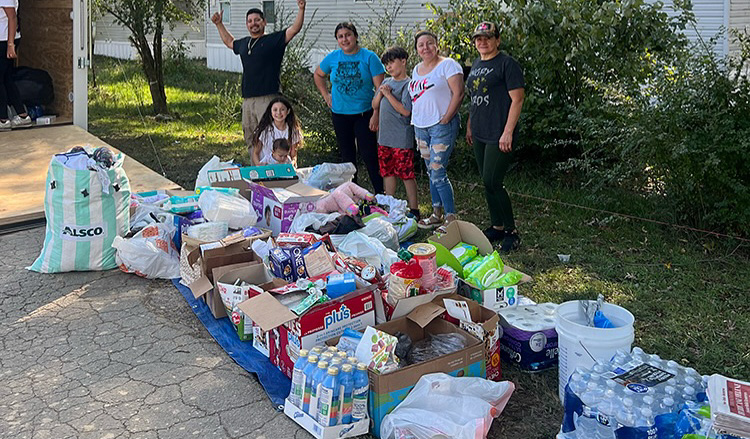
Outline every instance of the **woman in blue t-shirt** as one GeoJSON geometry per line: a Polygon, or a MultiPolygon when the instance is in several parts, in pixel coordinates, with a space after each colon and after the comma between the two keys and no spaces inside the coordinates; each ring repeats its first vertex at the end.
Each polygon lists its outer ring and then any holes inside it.
{"type": "Polygon", "coordinates": [[[383,193],[383,180],[380,175],[377,154],[377,138],[375,133],[378,129],[379,113],[373,111],[372,102],[375,92],[380,86],[384,78],[385,69],[377,55],[370,50],[360,47],[358,43],[358,34],[355,26],[348,22],[342,22],[335,27],[335,36],[340,49],[333,51],[324,58],[315,72],[314,79],[317,88],[325,101],[332,110],[332,119],[342,162],[350,162],[356,165],[357,146],[367,169],[375,193],[383,193]],[[326,78],[330,75],[332,87],[329,93],[326,78]]]}

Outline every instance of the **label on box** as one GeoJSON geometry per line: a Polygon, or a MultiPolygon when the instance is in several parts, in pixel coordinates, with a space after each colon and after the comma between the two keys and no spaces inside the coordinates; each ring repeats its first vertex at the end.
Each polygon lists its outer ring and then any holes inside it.
{"type": "MultiPolygon", "coordinates": [[[[471,323],[472,320],[469,308],[468,303],[464,301],[459,301],[451,299],[443,299],[444,304],[447,312],[451,316],[457,319],[461,322],[467,322],[471,323]]],[[[478,338],[482,338],[481,334],[478,338]]]]}

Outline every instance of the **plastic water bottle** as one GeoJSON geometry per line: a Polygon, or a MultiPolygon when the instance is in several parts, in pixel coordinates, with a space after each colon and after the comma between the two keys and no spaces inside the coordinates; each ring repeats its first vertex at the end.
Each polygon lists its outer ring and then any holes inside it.
{"type": "Polygon", "coordinates": [[[310,404],[312,389],[313,373],[317,370],[318,356],[309,352],[307,360],[307,365],[303,368],[304,382],[304,390],[302,400],[302,408],[305,413],[310,414],[310,404]]]}
{"type": "Polygon", "coordinates": [[[643,407],[637,415],[636,420],[635,427],[643,429],[649,432],[647,437],[656,437],[655,432],[655,428],[654,417],[652,409],[648,407],[643,407]],[[653,435],[651,434],[653,431],[653,435]]]}
{"type": "Polygon", "coordinates": [[[356,371],[354,373],[354,385],[352,397],[352,422],[357,422],[367,417],[368,404],[367,404],[369,388],[369,380],[367,372],[367,366],[363,363],[358,363],[356,371]]]}
{"type": "Polygon", "coordinates": [[[578,437],[585,438],[596,438],[599,427],[596,408],[602,400],[604,395],[603,383],[600,377],[592,377],[588,382],[584,391],[580,398],[584,405],[582,415],[578,419],[575,427],[578,437]]]}
{"type": "Polygon", "coordinates": [[[348,357],[348,355],[346,351],[339,351],[338,353],[337,351],[337,356],[342,359],[344,363],[347,361],[348,357]]]}
{"type": "Polygon", "coordinates": [[[310,410],[309,414],[312,418],[317,420],[320,392],[320,387],[327,374],[328,362],[324,360],[321,360],[317,362],[317,367],[312,376],[312,388],[310,404],[310,410]]]}
{"type": "Polygon", "coordinates": [[[291,390],[289,395],[289,399],[291,403],[298,407],[302,408],[302,400],[304,393],[305,379],[303,370],[307,364],[308,350],[302,349],[298,358],[294,364],[292,379],[291,390]]]}
{"type": "Polygon", "coordinates": [[[599,424],[597,428],[596,439],[614,439],[615,437],[614,429],[615,419],[615,411],[619,401],[619,397],[617,391],[608,383],[618,384],[611,380],[607,380],[607,389],[604,394],[602,402],[598,405],[598,415],[596,419],[599,424]]]}
{"type": "Polygon", "coordinates": [[[327,370],[327,375],[320,386],[319,406],[317,419],[319,424],[325,427],[333,426],[337,425],[338,413],[337,407],[339,398],[338,368],[330,366],[327,370]]]}
{"type": "Polygon", "coordinates": [[[636,422],[635,421],[636,416],[635,415],[632,398],[626,397],[621,400],[621,405],[616,416],[617,423],[622,426],[627,427],[634,427],[636,422]]]}
{"type": "Polygon", "coordinates": [[[340,371],[342,364],[343,366],[343,361],[340,357],[336,356],[333,356],[335,357],[331,359],[330,364],[333,367],[340,371]]]}
{"type": "Polygon", "coordinates": [[[350,356],[347,360],[353,366],[353,370],[356,370],[356,368],[359,363],[358,359],[354,356],[350,356]]]}
{"type": "Polygon", "coordinates": [[[330,346],[325,349],[329,352],[331,352],[333,354],[337,354],[338,352],[338,348],[335,346],[330,346]]]}
{"type": "Polygon", "coordinates": [[[334,356],[334,353],[329,351],[325,351],[321,354],[320,355],[320,359],[323,360],[330,362],[334,356]]]}
{"type": "Polygon", "coordinates": [[[675,411],[675,402],[673,398],[669,396],[665,396],[661,401],[660,406],[660,412],[663,413],[671,413],[675,411]]]}
{"type": "Polygon", "coordinates": [[[350,364],[344,364],[341,369],[341,372],[339,378],[339,387],[340,385],[339,395],[341,402],[339,413],[340,413],[340,424],[348,424],[352,423],[352,396],[354,388],[354,383],[353,366],[350,364]]]}
{"type": "Polygon", "coordinates": [[[319,357],[321,353],[322,354],[324,350],[325,349],[321,346],[316,346],[311,349],[310,348],[310,353],[313,353],[319,357]]]}

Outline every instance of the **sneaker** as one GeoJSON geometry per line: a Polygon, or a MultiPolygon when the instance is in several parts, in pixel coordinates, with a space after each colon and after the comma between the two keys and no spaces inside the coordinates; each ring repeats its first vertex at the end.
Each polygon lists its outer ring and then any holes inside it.
{"type": "Polygon", "coordinates": [[[519,234],[515,230],[511,232],[505,232],[500,249],[502,253],[508,253],[519,248],[521,241],[519,234]]]}
{"type": "Polygon", "coordinates": [[[504,230],[499,230],[492,226],[490,226],[483,231],[483,232],[486,237],[491,243],[498,242],[503,240],[505,236],[504,230]]]}
{"type": "Polygon", "coordinates": [[[439,226],[443,223],[443,216],[439,217],[433,214],[428,217],[421,219],[417,224],[420,229],[425,229],[430,230],[434,229],[439,226]]]}
{"type": "Polygon", "coordinates": [[[12,124],[10,120],[5,120],[7,121],[0,121],[0,131],[10,131],[12,128],[12,124]]]}
{"type": "Polygon", "coordinates": [[[418,221],[421,219],[421,215],[419,209],[410,209],[410,211],[405,215],[409,218],[412,218],[418,221]]]}
{"type": "Polygon", "coordinates": [[[23,117],[16,115],[11,120],[11,125],[13,129],[20,128],[27,128],[32,126],[32,122],[31,118],[27,115],[28,116],[23,117]]]}

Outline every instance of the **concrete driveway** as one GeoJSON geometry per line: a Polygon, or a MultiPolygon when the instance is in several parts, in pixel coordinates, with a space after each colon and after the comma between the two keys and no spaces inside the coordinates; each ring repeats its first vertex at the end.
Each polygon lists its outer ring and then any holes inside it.
{"type": "Polygon", "coordinates": [[[0,437],[17,439],[114,438],[306,438],[311,436],[274,408],[256,378],[237,366],[214,341],[170,282],[147,280],[117,271],[44,275],[24,270],[40,252],[44,237],[44,227],[0,236],[0,428],[0,437]]]}

